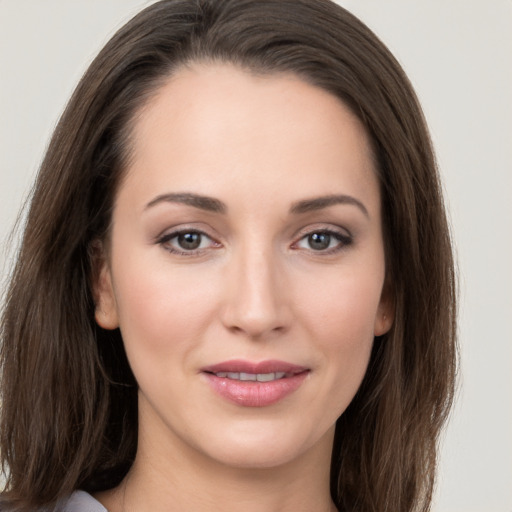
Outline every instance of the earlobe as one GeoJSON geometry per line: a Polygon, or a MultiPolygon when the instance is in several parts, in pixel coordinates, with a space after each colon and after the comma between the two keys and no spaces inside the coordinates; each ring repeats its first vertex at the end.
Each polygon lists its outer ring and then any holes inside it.
{"type": "MultiPolygon", "coordinates": [[[[117,310],[117,306],[114,293],[110,268],[106,259],[103,255],[99,256],[96,254],[94,267],[95,267],[94,275],[92,283],[95,307],[95,319],[98,325],[105,329],[111,330],[115,329],[119,326],[117,310]]],[[[99,251],[103,252],[101,247],[95,246],[95,252],[99,251]]]]}
{"type": "Polygon", "coordinates": [[[375,321],[374,334],[376,336],[381,336],[387,333],[391,329],[393,322],[393,317],[387,314],[383,313],[378,315],[375,321]]]}
{"type": "Polygon", "coordinates": [[[391,328],[393,324],[395,311],[393,296],[388,282],[384,287],[375,320],[374,331],[374,336],[381,336],[387,333],[391,328]]]}

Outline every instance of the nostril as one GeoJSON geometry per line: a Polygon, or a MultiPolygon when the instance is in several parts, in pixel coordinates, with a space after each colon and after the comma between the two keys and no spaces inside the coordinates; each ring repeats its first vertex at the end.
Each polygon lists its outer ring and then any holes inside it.
{"type": "Polygon", "coordinates": [[[256,339],[272,334],[278,334],[285,331],[290,321],[289,305],[286,301],[285,284],[282,275],[277,266],[273,253],[266,252],[245,246],[245,250],[233,258],[229,276],[225,282],[225,291],[223,308],[221,314],[221,321],[230,332],[244,335],[256,339]]]}

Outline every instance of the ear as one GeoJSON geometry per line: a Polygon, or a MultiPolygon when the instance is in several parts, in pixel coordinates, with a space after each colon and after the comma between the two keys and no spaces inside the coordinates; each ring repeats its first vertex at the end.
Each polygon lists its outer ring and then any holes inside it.
{"type": "Polygon", "coordinates": [[[386,278],[383,288],[375,320],[374,331],[374,336],[381,336],[387,333],[391,328],[393,324],[395,312],[395,307],[394,298],[391,285],[386,278]]]}
{"type": "Polygon", "coordinates": [[[95,241],[91,249],[91,256],[93,273],[92,282],[92,288],[95,306],[95,319],[98,325],[105,329],[112,330],[119,327],[117,307],[112,281],[111,272],[107,256],[106,256],[103,242],[95,241]]]}

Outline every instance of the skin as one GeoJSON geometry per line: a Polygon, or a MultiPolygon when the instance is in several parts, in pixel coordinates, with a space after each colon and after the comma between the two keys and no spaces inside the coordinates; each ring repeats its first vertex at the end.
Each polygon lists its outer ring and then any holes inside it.
{"type": "Polygon", "coordinates": [[[139,384],[139,447],[133,468],[119,487],[96,496],[111,511],[240,511],[311,511],[334,510],[329,493],[329,469],[335,422],[351,401],[365,374],[374,338],[390,329],[393,309],[386,292],[379,189],[368,138],[360,122],[336,97],[291,75],[253,75],[226,64],[197,64],[178,70],[138,114],[133,125],[133,156],[116,198],[109,243],[96,285],[96,321],[106,329],[120,327],[131,366],[139,384]],[[299,388],[282,400],[264,407],[246,407],[230,402],[212,390],[200,368],[234,358],[252,361],[281,360],[308,368],[308,374],[299,388]],[[225,212],[211,211],[178,201],[161,199],[165,194],[194,194],[222,201],[225,212]],[[300,212],[293,210],[299,201],[335,195],[349,196],[348,200],[300,212]],[[197,250],[182,246],[175,232],[202,233],[197,250]],[[314,245],[310,236],[317,233],[328,247],[314,245]]]}

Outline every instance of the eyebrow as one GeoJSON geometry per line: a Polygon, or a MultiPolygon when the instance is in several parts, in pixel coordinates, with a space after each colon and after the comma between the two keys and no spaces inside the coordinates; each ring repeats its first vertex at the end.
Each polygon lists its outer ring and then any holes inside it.
{"type": "MultiPolygon", "coordinates": [[[[227,211],[227,206],[221,201],[215,198],[191,193],[170,193],[157,196],[146,205],[145,209],[148,209],[158,204],[167,202],[184,204],[210,212],[225,214],[227,211]]],[[[301,214],[319,210],[338,204],[346,204],[356,206],[363,212],[365,216],[369,217],[368,211],[362,202],[352,196],[344,195],[328,195],[299,201],[293,203],[290,209],[290,213],[295,214],[301,214]]]]}
{"type": "Polygon", "coordinates": [[[366,217],[370,217],[367,209],[361,201],[351,196],[345,195],[329,195],[303,200],[293,203],[289,211],[294,214],[300,214],[323,209],[335,205],[340,204],[353,205],[360,209],[366,217]]]}
{"type": "Polygon", "coordinates": [[[158,196],[146,205],[145,210],[146,210],[158,204],[167,202],[184,204],[210,212],[225,214],[227,210],[226,205],[221,201],[211,197],[190,193],[169,193],[158,196]]]}

